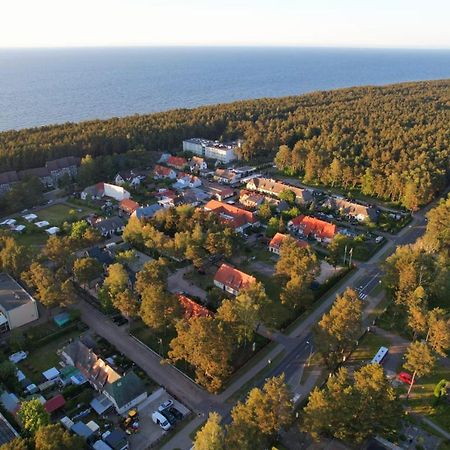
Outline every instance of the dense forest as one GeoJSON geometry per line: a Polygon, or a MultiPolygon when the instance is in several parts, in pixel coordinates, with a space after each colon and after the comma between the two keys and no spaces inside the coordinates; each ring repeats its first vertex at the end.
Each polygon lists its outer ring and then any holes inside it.
{"type": "Polygon", "coordinates": [[[240,157],[249,160],[255,157],[272,157],[282,144],[287,146],[288,162],[299,175],[306,176],[307,180],[340,185],[347,187],[361,186],[365,193],[408,203],[425,203],[447,184],[449,173],[450,133],[450,80],[399,84],[381,87],[362,87],[314,93],[302,96],[244,101],[190,109],[179,109],[161,113],[51,126],[0,133],[0,171],[42,166],[48,159],[69,155],[89,155],[96,156],[123,152],[139,147],[151,150],[180,150],[183,138],[197,136],[218,139],[244,138],[240,157]]]}

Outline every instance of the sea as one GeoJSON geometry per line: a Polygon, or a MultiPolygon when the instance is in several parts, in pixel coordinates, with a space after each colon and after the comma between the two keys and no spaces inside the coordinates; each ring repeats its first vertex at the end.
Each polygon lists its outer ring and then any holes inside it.
{"type": "Polygon", "coordinates": [[[141,47],[135,48],[20,49],[0,49],[0,131],[53,124],[148,113],[176,108],[190,108],[202,105],[231,102],[236,100],[294,95],[316,91],[364,85],[381,85],[398,82],[450,78],[450,50],[407,50],[312,48],[263,48],[141,47]]]}

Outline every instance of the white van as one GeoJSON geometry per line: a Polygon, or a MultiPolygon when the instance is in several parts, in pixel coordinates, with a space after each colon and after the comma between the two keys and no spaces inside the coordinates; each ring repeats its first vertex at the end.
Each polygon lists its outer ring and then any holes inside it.
{"type": "Polygon", "coordinates": [[[162,429],[166,431],[170,429],[171,427],[170,423],[168,421],[160,412],[156,411],[154,411],[152,415],[152,419],[154,423],[159,425],[162,429]]]}

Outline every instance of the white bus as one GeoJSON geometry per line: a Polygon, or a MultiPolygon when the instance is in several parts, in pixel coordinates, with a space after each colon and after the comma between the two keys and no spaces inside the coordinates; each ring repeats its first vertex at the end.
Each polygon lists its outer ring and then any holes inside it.
{"type": "Polygon", "coordinates": [[[376,364],[381,364],[388,353],[388,348],[382,346],[378,351],[374,357],[371,362],[373,364],[378,363],[376,364]]]}

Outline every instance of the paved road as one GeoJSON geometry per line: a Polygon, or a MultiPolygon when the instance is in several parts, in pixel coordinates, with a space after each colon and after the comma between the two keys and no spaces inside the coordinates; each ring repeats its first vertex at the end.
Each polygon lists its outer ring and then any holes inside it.
{"type": "MultiPolygon", "coordinates": [[[[163,385],[173,394],[199,415],[194,424],[200,424],[207,416],[210,411],[218,411],[223,417],[227,417],[233,405],[225,401],[250,382],[252,386],[260,385],[265,381],[260,373],[278,357],[283,354],[281,359],[264,377],[275,375],[285,372],[289,380],[294,380],[309,356],[311,349],[311,330],[314,325],[331,306],[337,294],[342,293],[347,287],[360,288],[361,295],[369,294],[376,286],[380,278],[379,264],[395,251],[396,246],[412,243],[423,234],[426,224],[424,214],[435,204],[431,204],[415,215],[410,225],[395,236],[367,262],[360,264],[358,268],[346,281],[344,285],[331,290],[321,305],[287,335],[275,332],[277,345],[266,357],[254,365],[231,384],[225,391],[218,395],[209,394],[187,379],[171,366],[161,366],[159,357],[143,347],[139,347],[136,342],[114,324],[105,319],[103,315],[85,303],[79,305],[83,319],[96,332],[107,339],[123,353],[139,365],[157,382],[163,385]]],[[[191,444],[189,434],[195,425],[191,424],[182,430],[163,446],[162,450],[189,449],[191,444]]]]}

